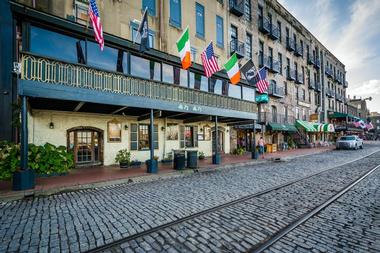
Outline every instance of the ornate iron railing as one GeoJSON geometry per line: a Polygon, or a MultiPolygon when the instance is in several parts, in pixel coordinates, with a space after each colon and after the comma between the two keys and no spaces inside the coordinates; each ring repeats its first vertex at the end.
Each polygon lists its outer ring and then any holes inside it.
{"type": "Polygon", "coordinates": [[[26,53],[22,53],[22,68],[21,79],[66,86],[106,92],[122,94],[132,96],[147,97],[145,98],[187,103],[195,105],[207,106],[246,112],[258,112],[255,103],[225,96],[215,94],[182,87],[125,75],[114,72],[103,71],[78,64],[73,64],[55,60],[26,53]]]}

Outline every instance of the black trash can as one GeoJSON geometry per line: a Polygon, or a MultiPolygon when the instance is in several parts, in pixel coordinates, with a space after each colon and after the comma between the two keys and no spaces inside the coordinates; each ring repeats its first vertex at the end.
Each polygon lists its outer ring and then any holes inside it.
{"type": "Polygon", "coordinates": [[[175,151],[174,154],[174,169],[177,170],[183,170],[185,167],[185,155],[184,151],[175,151]]]}
{"type": "Polygon", "coordinates": [[[198,162],[198,151],[194,150],[196,151],[187,151],[187,167],[190,168],[197,168],[198,162]]]}

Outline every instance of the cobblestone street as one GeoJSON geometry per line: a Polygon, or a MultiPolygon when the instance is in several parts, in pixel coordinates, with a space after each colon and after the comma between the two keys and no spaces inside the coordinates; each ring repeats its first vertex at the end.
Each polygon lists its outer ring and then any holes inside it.
{"type": "MultiPolygon", "coordinates": [[[[75,192],[62,193],[48,197],[29,200],[0,203],[0,252],[83,252],[188,216],[199,212],[294,180],[299,179],[354,160],[373,153],[380,150],[377,145],[367,145],[363,150],[353,151],[334,151],[292,159],[285,162],[276,163],[270,162],[253,166],[235,168],[206,173],[201,173],[175,178],[142,183],[125,184],[75,192]]],[[[111,251],[133,251],[137,252],[158,251],[181,252],[190,251],[207,252],[211,251],[222,252],[246,251],[290,222],[295,218],[336,192],[351,180],[355,179],[372,166],[378,164],[380,159],[378,153],[367,158],[339,168],[328,177],[322,175],[329,172],[322,173],[318,180],[312,178],[276,192],[269,193],[235,206],[226,208],[221,211],[198,217],[195,223],[190,220],[185,224],[180,224],[115,247],[111,251]],[[304,201],[310,198],[313,202],[304,201]],[[327,187],[319,187],[324,183],[327,187]],[[311,190],[304,191],[305,187],[311,190]]],[[[378,233],[379,225],[375,218],[362,220],[365,222],[373,222],[372,234],[378,233]]],[[[378,202],[373,202],[368,198],[367,202],[372,204],[378,218],[378,202]]],[[[371,188],[373,193],[379,195],[375,180],[371,188]]],[[[361,201],[358,195],[355,201],[361,201]]]]}

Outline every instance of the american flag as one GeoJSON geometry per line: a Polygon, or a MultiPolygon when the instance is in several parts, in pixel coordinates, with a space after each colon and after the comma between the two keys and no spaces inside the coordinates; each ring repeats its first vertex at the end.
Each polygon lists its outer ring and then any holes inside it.
{"type": "Polygon", "coordinates": [[[201,56],[202,61],[206,77],[208,77],[208,78],[212,76],[212,74],[220,70],[217,63],[216,56],[215,58],[213,47],[211,42],[202,53],[201,56]]]}
{"type": "Polygon", "coordinates": [[[88,10],[89,14],[92,24],[94,31],[95,36],[95,40],[99,43],[100,49],[103,50],[104,46],[104,41],[102,27],[98,10],[96,3],[96,0],[89,0],[89,8],[88,10]]]}
{"type": "Polygon", "coordinates": [[[263,93],[268,89],[269,85],[268,81],[266,81],[266,77],[267,73],[265,67],[264,67],[259,70],[254,78],[256,82],[256,86],[259,92],[262,93],[263,93]]]}

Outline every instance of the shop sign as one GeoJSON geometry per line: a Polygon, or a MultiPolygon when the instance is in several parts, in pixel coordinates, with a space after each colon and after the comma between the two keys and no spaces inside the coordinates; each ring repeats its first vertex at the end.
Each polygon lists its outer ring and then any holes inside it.
{"type": "Polygon", "coordinates": [[[182,104],[182,103],[178,105],[178,109],[187,111],[198,112],[202,112],[202,108],[199,106],[190,105],[182,104]]]}
{"type": "Polygon", "coordinates": [[[318,114],[311,114],[310,117],[310,121],[318,121],[318,114]]]}
{"type": "Polygon", "coordinates": [[[259,103],[268,103],[269,101],[269,99],[268,94],[264,93],[264,94],[257,95],[256,98],[256,102],[259,103]]]}

